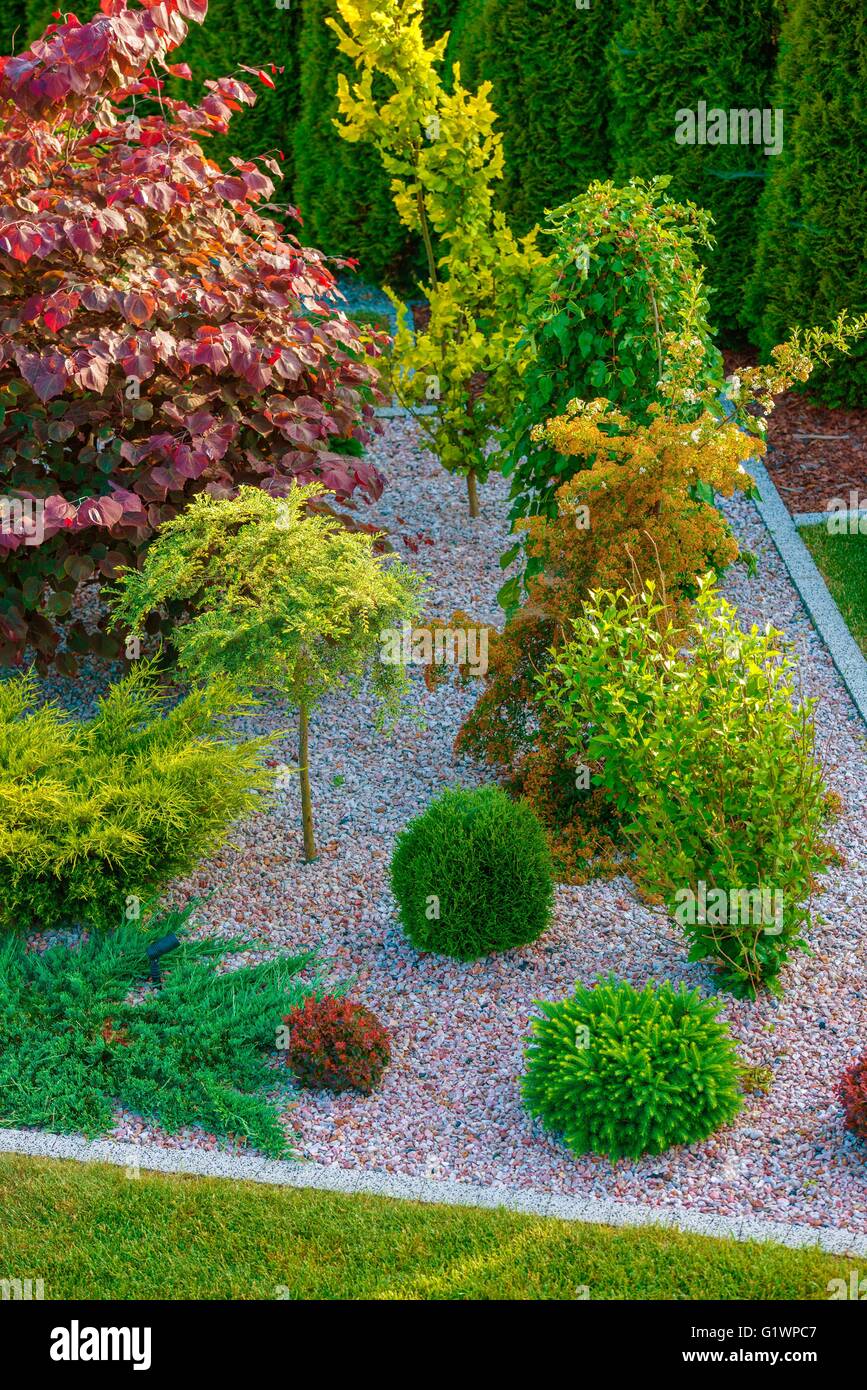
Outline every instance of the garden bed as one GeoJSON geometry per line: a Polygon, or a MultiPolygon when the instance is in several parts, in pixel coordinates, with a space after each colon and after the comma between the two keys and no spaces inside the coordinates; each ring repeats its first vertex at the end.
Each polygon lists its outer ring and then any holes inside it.
{"type": "MultiPolygon", "coordinates": [[[[785,997],[745,1003],[719,996],[744,1060],[774,1073],[769,1095],[750,1095],[737,1122],[703,1143],[633,1162],[574,1156],[528,1118],[520,1096],[523,1045],[537,998],[563,998],[574,985],[611,972],[635,985],[670,979],[714,990],[707,964],[686,964],[683,935],[666,914],[643,906],[626,878],[558,889],[555,922],[536,944],[468,965],[418,952],[403,938],[386,878],[395,834],[445,785],[488,780],[477,768],[454,762],[452,741],[477,692],[446,685],[428,693],[418,669],[412,676],[426,728],[404,721],[389,740],[376,735],[366,699],[331,699],[314,718],[315,758],[312,770],[320,852],[317,862],[303,865],[295,783],[270,812],[236,828],[234,844],[173,890],[172,901],[213,892],[200,914],[203,929],[256,937],[263,943],[249,958],[316,945],[333,963],[334,979],[355,978],[354,997],[373,1008],[391,1031],[393,1059],[379,1091],[369,1097],[292,1091],[284,1119],[301,1156],[340,1166],[648,1203],[661,1208],[750,1216],[867,1232],[867,1166],[856,1138],[846,1132],[834,1089],[839,1075],[863,1045],[867,1015],[867,917],[861,891],[867,866],[867,770],[862,727],[751,503],[739,500],[728,508],[732,523],[760,561],[754,579],[741,567],[730,572],[724,589],[739,605],[742,624],[771,622],[785,629],[801,655],[805,693],[822,696],[816,723],[828,779],[845,807],[834,832],[847,864],[828,874],[811,956],[800,955],[784,973],[785,997]]],[[[481,492],[481,518],[470,522],[462,486],[419,448],[412,421],[393,420],[371,454],[389,480],[383,499],[365,519],[381,519],[397,549],[432,578],[428,615],[446,618],[458,607],[485,621],[497,621],[498,556],[506,544],[505,482],[495,475],[481,492]]],[[[119,1115],[115,1137],[170,1146],[217,1145],[199,1132],[165,1137],[135,1116],[119,1115]]],[[[45,684],[81,709],[108,673],[103,667],[72,683],[55,679],[45,684]]],[[[245,722],[251,732],[294,727],[294,719],[278,705],[245,722]]],[[[293,763],[298,752],[289,733],[284,756],[293,763]]]]}

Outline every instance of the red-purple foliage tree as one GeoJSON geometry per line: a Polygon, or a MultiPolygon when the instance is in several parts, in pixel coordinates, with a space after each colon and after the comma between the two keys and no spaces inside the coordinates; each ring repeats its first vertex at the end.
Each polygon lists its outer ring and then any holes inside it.
{"type": "Polygon", "coordinates": [[[365,335],[327,300],[336,284],[323,258],[267,216],[280,166],[269,154],[223,171],[204,154],[199,139],[224,132],[233,113],[256,101],[250,86],[233,76],[211,81],[199,107],[166,96],[158,72],[185,77],[188,69],[165,61],[187,33],[186,20],[204,21],[208,0],[143,0],[144,8],[130,9],[124,0],[101,0],[101,12],[86,24],[68,14],[22,54],[0,60],[0,663],[19,663],[31,643],[43,668],[53,659],[71,674],[76,650],[115,655],[118,638],[69,625],[67,650],[58,654],[55,620],[69,613],[75,586],[97,573],[111,578],[197,490],[230,496],[241,483],[283,494],[298,481],[320,480],[342,500],[356,491],[370,501],[381,493],[382,478],[361,455],[374,426],[379,338],[365,335]]]}

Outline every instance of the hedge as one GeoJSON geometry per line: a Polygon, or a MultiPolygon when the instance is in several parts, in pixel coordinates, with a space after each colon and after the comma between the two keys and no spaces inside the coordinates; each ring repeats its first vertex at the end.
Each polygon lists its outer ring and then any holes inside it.
{"type": "MultiPolygon", "coordinates": [[[[781,38],[781,61],[774,101],[785,108],[785,148],[763,197],[759,213],[759,240],[748,305],[759,345],[765,353],[795,324],[828,323],[843,309],[867,312],[867,14],[862,0],[840,0],[827,10],[810,0],[794,0],[781,38]]],[[[863,406],[867,397],[867,344],[861,344],[850,356],[836,358],[830,367],[818,369],[810,383],[811,394],[831,405],[863,406]]]]}
{"type": "Polygon", "coordinates": [[[483,80],[493,81],[492,99],[504,137],[505,177],[497,198],[515,231],[521,235],[543,219],[545,211],[572,199],[596,179],[604,180],[610,172],[610,153],[607,129],[609,98],[602,74],[606,44],[612,29],[612,7],[607,4],[594,4],[587,10],[577,10],[573,0],[463,0],[448,56],[461,62],[461,79],[473,87],[483,80]]]}
{"type": "Polygon", "coordinates": [[[775,0],[620,0],[617,25],[608,48],[608,76],[612,100],[611,131],[614,155],[613,180],[623,184],[632,176],[671,175],[670,195],[679,201],[690,200],[711,211],[716,248],[705,256],[711,295],[711,321],[725,339],[742,337],[746,321],[744,301],[756,237],[756,210],[764,182],[781,156],[764,155],[763,144],[677,144],[675,138],[679,110],[699,111],[699,102],[724,111],[770,108],[777,25],[775,0]]]}

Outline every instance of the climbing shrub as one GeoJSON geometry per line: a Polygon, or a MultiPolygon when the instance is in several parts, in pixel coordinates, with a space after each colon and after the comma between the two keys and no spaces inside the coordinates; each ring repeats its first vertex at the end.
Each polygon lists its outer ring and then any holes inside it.
{"type": "MultiPolygon", "coordinates": [[[[694,207],[679,205],[665,194],[666,179],[645,183],[637,179],[624,188],[600,182],[550,214],[543,229],[554,245],[549,281],[538,287],[529,304],[526,331],[516,348],[521,371],[520,390],[513,421],[503,438],[504,472],[512,477],[512,517],[556,514],[556,489],[570,478],[577,467],[533,431],[544,420],[563,411],[572,398],[604,398],[642,422],[648,421],[650,405],[662,399],[671,345],[689,339],[689,354],[679,362],[690,370],[685,385],[698,392],[712,383],[720,385],[719,357],[711,344],[698,248],[708,240],[707,216],[694,207]]],[[[688,420],[697,412],[683,395],[678,402],[679,417],[688,420]]]]}

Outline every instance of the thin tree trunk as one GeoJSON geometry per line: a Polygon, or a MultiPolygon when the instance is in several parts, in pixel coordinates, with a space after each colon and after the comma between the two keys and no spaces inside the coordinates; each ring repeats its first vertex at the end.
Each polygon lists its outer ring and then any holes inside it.
{"type": "Polygon", "coordinates": [[[299,752],[304,852],[305,860],[310,863],[317,858],[314,837],[313,815],[309,773],[309,722],[306,705],[300,704],[299,711],[300,748],[299,752]]]}
{"type": "Polygon", "coordinates": [[[476,474],[474,469],[470,469],[467,475],[467,490],[468,496],[470,517],[475,518],[479,516],[479,505],[476,474]]]}

